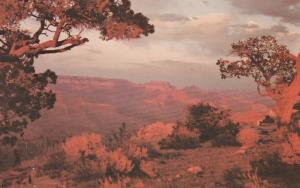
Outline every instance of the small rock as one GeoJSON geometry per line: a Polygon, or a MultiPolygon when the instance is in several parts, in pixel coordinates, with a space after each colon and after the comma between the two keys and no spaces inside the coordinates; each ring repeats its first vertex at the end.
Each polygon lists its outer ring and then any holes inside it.
{"type": "Polygon", "coordinates": [[[177,174],[176,177],[177,178],[181,178],[183,176],[181,174],[177,174]]]}
{"type": "Polygon", "coordinates": [[[188,172],[192,174],[199,174],[203,172],[203,169],[202,168],[198,166],[193,166],[195,167],[191,167],[187,169],[188,172]]]}
{"type": "Polygon", "coordinates": [[[239,149],[239,150],[233,153],[232,155],[243,155],[247,152],[246,151],[245,149],[239,149]]]}

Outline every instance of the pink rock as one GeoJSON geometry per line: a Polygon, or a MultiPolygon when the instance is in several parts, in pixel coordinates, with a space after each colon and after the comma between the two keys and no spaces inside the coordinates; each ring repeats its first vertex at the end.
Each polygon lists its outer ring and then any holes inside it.
{"type": "Polygon", "coordinates": [[[198,166],[193,166],[195,167],[191,167],[187,169],[188,172],[192,174],[199,174],[203,172],[203,169],[202,168],[198,166]]]}

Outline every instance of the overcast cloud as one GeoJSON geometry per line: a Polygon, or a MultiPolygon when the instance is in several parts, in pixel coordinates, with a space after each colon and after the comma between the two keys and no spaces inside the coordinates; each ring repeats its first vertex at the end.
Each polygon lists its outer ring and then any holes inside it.
{"type": "Polygon", "coordinates": [[[230,55],[230,44],[235,41],[245,39],[250,36],[273,35],[277,37],[281,43],[285,44],[296,54],[299,50],[300,31],[298,27],[300,23],[300,9],[299,0],[202,0],[132,0],[134,9],[142,12],[149,17],[156,28],[155,34],[138,40],[114,41],[105,42],[98,39],[97,33],[92,31],[85,34],[91,39],[90,43],[65,54],[55,55],[40,58],[37,63],[39,71],[50,68],[59,74],[70,75],[106,77],[127,79],[136,82],[145,82],[153,80],[164,80],[181,87],[192,85],[198,85],[202,87],[209,88],[245,89],[245,82],[252,83],[246,80],[242,81],[233,80],[223,81],[219,78],[218,68],[215,64],[217,59],[230,55]]]}

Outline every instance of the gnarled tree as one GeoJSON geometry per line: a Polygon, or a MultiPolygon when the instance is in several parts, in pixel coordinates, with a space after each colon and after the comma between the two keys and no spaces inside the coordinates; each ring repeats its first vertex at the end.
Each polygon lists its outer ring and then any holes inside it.
{"type": "Polygon", "coordinates": [[[40,110],[52,108],[55,101],[55,96],[53,92],[46,88],[48,84],[55,83],[56,77],[54,73],[48,70],[44,73],[36,74],[33,65],[34,59],[41,55],[66,52],[89,41],[81,36],[82,32],[86,30],[97,30],[102,40],[139,38],[143,35],[146,36],[154,32],[154,26],[149,23],[149,19],[140,13],[135,13],[131,8],[131,4],[130,0],[1,0],[0,3],[0,111],[0,140],[9,143],[13,143],[16,139],[16,134],[23,134],[23,130],[30,121],[33,121],[40,117],[40,110]],[[27,23],[25,28],[24,20],[27,23]]]}
{"type": "Polygon", "coordinates": [[[232,52],[239,59],[232,61],[224,60],[222,59],[218,60],[217,64],[220,68],[221,76],[223,79],[237,77],[237,78],[246,77],[252,77],[257,85],[257,90],[260,95],[269,97],[275,101],[275,106],[273,110],[282,123],[289,123],[291,119],[291,115],[293,114],[293,107],[299,98],[300,88],[300,56],[295,56],[288,50],[286,46],[279,44],[275,38],[271,36],[261,36],[263,37],[250,38],[244,41],[240,41],[232,44],[232,52]]]}
{"type": "Polygon", "coordinates": [[[147,35],[154,32],[154,27],[149,23],[149,19],[140,13],[135,13],[131,8],[131,4],[129,0],[2,0],[0,3],[0,60],[5,61],[14,61],[25,55],[29,54],[37,57],[37,55],[63,52],[88,42],[88,38],[82,38],[81,34],[83,30],[90,29],[98,30],[102,39],[106,40],[130,38],[137,38],[143,35],[147,35]],[[39,24],[38,29],[34,32],[22,29],[21,24],[23,20],[28,20],[34,24],[39,24]]]}

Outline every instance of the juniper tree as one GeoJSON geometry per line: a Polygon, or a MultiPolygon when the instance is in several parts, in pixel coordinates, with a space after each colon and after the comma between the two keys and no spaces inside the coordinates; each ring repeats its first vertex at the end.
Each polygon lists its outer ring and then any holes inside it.
{"type": "Polygon", "coordinates": [[[140,38],[142,35],[147,36],[154,32],[154,26],[149,23],[149,19],[141,13],[135,13],[131,8],[131,4],[130,0],[0,0],[0,66],[1,70],[0,97],[0,137],[3,137],[8,142],[15,140],[15,133],[22,133],[28,122],[33,121],[40,117],[40,110],[47,108],[52,108],[55,100],[53,92],[46,87],[48,84],[55,83],[56,77],[54,73],[49,70],[41,74],[36,74],[32,65],[35,59],[42,55],[60,53],[71,50],[88,42],[88,38],[82,37],[82,33],[87,30],[94,30],[99,33],[100,39],[104,40],[140,38]],[[24,27],[24,21],[30,24],[30,28],[24,27]],[[16,95],[20,102],[16,103],[16,95]]]}
{"type": "Polygon", "coordinates": [[[285,45],[281,45],[273,36],[262,36],[260,37],[250,38],[246,40],[237,42],[232,44],[232,52],[236,59],[232,61],[222,59],[218,60],[217,64],[220,68],[221,76],[223,79],[236,77],[237,78],[248,77],[254,79],[257,85],[257,90],[260,95],[268,97],[275,101],[275,105],[273,110],[278,118],[283,123],[289,123],[291,120],[291,116],[294,112],[293,107],[299,99],[300,87],[300,55],[297,56],[291,53],[285,45]]]}

